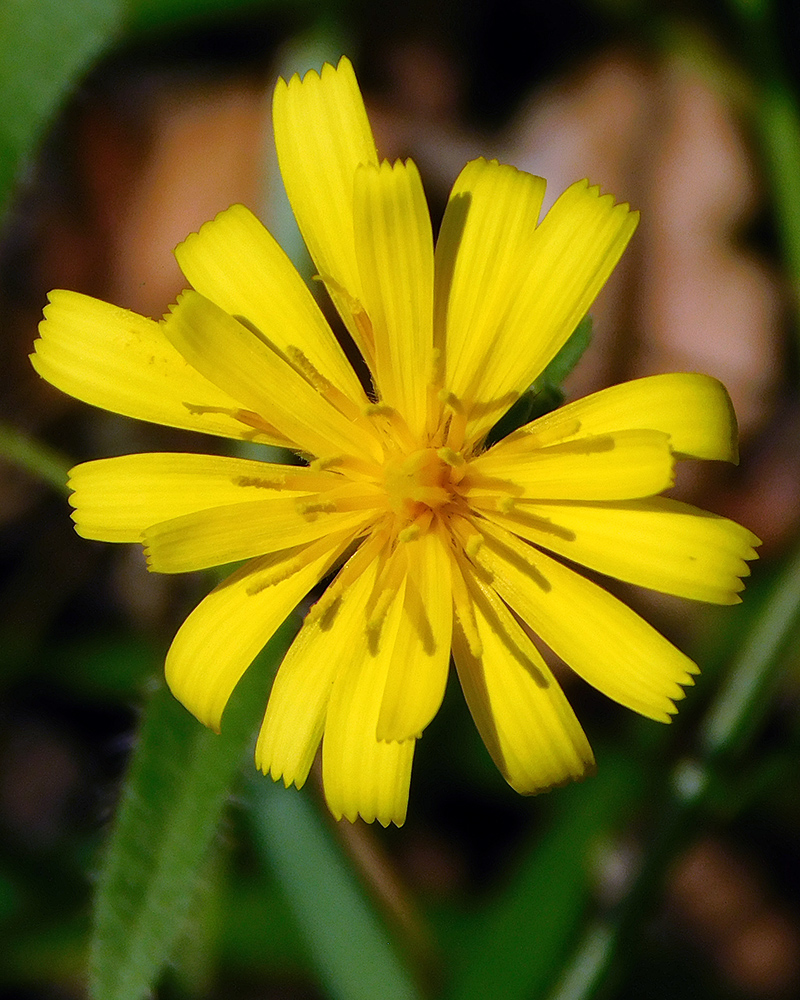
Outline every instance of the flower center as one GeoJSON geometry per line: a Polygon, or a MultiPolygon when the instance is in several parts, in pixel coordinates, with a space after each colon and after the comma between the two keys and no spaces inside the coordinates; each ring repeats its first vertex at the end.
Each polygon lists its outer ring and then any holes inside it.
{"type": "Polygon", "coordinates": [[[448,503],[452,498],[457,484],[461,477],[461,458],[445,449],[424,448],[386,463],[384,475],[384,485],[392,508],[397,515],[410,522],[424,513],[426,508],[434,512],[448,503]]]}

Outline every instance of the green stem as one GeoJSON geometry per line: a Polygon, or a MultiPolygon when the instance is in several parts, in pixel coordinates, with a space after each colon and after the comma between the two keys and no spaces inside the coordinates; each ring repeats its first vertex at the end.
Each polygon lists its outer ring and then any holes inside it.
{"type": "Polygon", "coordinates": [[[67,458],[55,450],[5,423],[0,423],[0,456],[23,469],[31,475],[66,495],[70,492],[67,486],[68,472],[72,464],[67,458]]]}
{"type": "Polygon", "coordinates": [[[774,584],[770,595],[732,667],[726,683],[708,714],[702,729],[703,756],[713,764],[732,763],[741,756],[763,716],[775,677],[795,639],[800,621],[800,550],[792,556],[774,584]]]}
{"type": "Polygon", "coordinates": [[[771,692],[800,631],[800,548],[777,576],[745,642],[730,669],[728,680],[710,707],[701,730],[700,749],[695,759],[681,760],[667,776],[658,799],[663,803],[652,825],[657,835],[637,870],[625,897],[608,917],[593,923],[577,948],[550,1000],[587,1000],[598,995],[616,969],[619,955],[631,953],[643,920],[651,908],[654,891],[663,884],[666,872],[697,817],[713,810],[722,786],[762,725],[771,705],[771,692]]]}

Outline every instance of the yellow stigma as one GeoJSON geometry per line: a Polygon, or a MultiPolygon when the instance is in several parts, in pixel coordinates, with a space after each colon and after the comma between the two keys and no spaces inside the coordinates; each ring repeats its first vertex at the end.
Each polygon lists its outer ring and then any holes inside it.
{"type": "Polygon", "coordinates": [[[442,458],[435,448],[424,448],[390,461],[386,465],[384,475],[384,485],[393,511],[406,521],[413,521],[425,512],[426,508],[435,512],[452,500],[455,487],[461,476],[462,470],[442,458]]]}

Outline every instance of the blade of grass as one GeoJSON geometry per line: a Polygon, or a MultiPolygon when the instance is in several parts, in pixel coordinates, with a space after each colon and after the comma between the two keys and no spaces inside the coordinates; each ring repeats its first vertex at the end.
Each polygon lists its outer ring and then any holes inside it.
{"type": "Polygon", "coordinates": [[[282,887],[308,948],[310,956],[326,995],[337,1000],[419,1000],[421,995],[411,975],[392,944],[389,931],[331,833],[329,824],[323,820],[307,792],[298,793],[256,777],[250,781],[249,797],[256,845],[282,887]]]}
{"type": "Polygon", "coordinates": [[[461,960],[456,966],[445,1000],[482,1000],[494,996],[509,1000],[526,1000],[544,995],[558,974],[580,930],[594,885],[589,869],[593,852],[620,824],[623,816],[642,791],[643,773],[634,763],[620,759],[605,759],[599,775],[586,784],[561,791],[559,810],[549,831],[531,845],[514,870],[507,890],[474,921],[461,947],[461,960]]]}
{"type": "Polygon", "coordinates": [[[19,429],[0,421],[0,457],[22,468],[32,476],[51,486],[63,494],[68,495],[69,491],[67,485],[68,472],[72,463],[54,449],[25,434],[19,429]]]}

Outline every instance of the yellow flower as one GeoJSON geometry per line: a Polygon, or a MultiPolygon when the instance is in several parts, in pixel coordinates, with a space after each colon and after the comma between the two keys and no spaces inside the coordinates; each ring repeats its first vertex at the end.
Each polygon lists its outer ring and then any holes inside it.
{"type": "Polygon", "coordinates": [[[365,389],[304,283],[269,233],[242,205],[224,212],[176,248],[178,260],[191,286],[161,323],[73,292],[53,291],[32,362],[42,377],[82,400],[139,419],[293,449],[309,461],[295,466],[197,454],[138,454],[81,464],[71,474],[77,531],[90,539],[143,543],[152,571],[177,573],[248,560],[197,606],[179,631],[166,658],[167,683],[188,709],[215,730],[237,681],[281,622],[321,579],[337,573],[309,614],[278,671],[257,745],[256,763],[276,780],[303,785],[320,742],[326,799],[334,816],[403,823],[415,742],[440,707],[452,654],[473,717],[498,767],[515,790],[530,794],[587,774],[595,763],[586,736],[525,626],[599,691],[650,718],[668,721],[697,667],[626,606],[561,559],[635,584],[707,602],[735,603],[757,539],[742,526],[658,495],[671,485],[676,457],[736,460],[736,421],[723,386],[702,374],[659,375],[604,390],[535,420],[484,451],[486,434],[561,348],[609,275],[636,227],[638,215],[581,181],[568,189],[539,223],[545,181],[496,162],[471,161],[455,182],[435,249],[423,189],[414,163],[380,163],[352,67],[345,58],[338,65],[276,85],[273,122],[280,165],[293,209],[317,269],[370,373],[365,389]]]}

